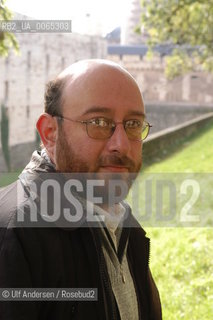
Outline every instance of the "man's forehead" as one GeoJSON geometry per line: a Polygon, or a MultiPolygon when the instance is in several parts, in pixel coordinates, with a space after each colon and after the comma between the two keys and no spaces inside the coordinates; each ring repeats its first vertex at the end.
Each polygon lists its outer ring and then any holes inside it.
{"type": "Polygon", "coordinates": [[[108,60],[100,59],[90,59],[88,60],[82,60],[73,64],[64,70],[58,77],[60,79],[64,79],[64,93],[66,93],[67,89],[70,90],[73,88],[85,91],[89,87],[94,86],[92,85],[114,86],[115,83],[120,84],[120,86],[127,84],[136,88],[136,90],[140,91],[137,84],[135,80],[129,72],[122,67],[116,63],[108,60]]]}
{"type": "Polygon", "coordinates": [[[103,108],[104,107],[115,103],[119,98],[124,97],[122,101],[126,103],[130,100],[131,107],[135,105],[134,109],[141,109],[141,105],[143,105],[141,94],[137,84],[133,77],[125,70],[117,64],[106,60],[101,60],[94,59],[90,60],[86,60],[75,63],[66,69],[61,73],[60,77],[66,78],[62,96],[62,103],[64,108],[76,110],[79,115],[88,110],[88,108],[95,106],[103,108]],[[115,92],[117,92],[117,96],[115,98],[115,92]]]}

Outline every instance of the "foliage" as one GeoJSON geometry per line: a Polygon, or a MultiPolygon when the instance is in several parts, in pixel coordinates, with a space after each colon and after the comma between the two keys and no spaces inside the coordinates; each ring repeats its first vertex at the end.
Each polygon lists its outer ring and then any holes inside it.
{"type": "Polygon", "coordinates": [[[9,142],[9,119],[7,114],[7,110],[3,104],[1,107],[1,140],[2,150],[4,157],[8,170],[9,172],[10,170],[10,159],[9,142]]]}
{"type": "Polygon", "coordinates": [[[156,45],[162,43],[175,46],[175,49],[172,54],[167,60],[167,76],[171,78],[183,74],[189,70],[193,70],[200,64],[204,70],[213,72],[213,0],[141,0],[141,3],[143,12],[141,18],[141,25],[143,28],[138,27],[136,32],[140,32],[141,29],[145,29],[148,33],[150,37],[148,43],[151,49],[156,45]]]}
{"type": "MultiPolygon", "coordinates": [[[[14,48],[15,52],[18,52],[19,48],[18,43],[13,33],[5,32],[0,31],[0,56],[7,56],[9,52],[9,50],[12,46],[14,48]]],[[[12,14],[9,10],[5,5],[5,0],[1,0],[0,5],[0,20],[2,20],[7,21],[12,19],[12,14]]]]}

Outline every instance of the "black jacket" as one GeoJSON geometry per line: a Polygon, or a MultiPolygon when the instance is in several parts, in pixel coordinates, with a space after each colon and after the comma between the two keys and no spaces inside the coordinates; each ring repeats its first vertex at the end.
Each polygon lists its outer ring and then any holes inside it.
{"type": "MultiPolygon", "coordinates": [[[[119,317],[103,255],[98,238],[98,229],[90,227],[85,221],[79,226],[75,228],[66,228],[55,226],[50,228],[44,227],[17,227],[15,222],[17,211],[24,204],[25,209],[28,205],[27,185],[28,177],[37,179],[40,172],[51,172],[55,169],[43,159],[38,153],[34,153],[32,160],[25,170],[26,176],[25,182],[19,180],[11,185],[1,190],[0,205],[0,288],[98,288],[98,301],[40,301],[32,302],[8,301],[0,302],[0,320],[61,320],[75,319],[82,320],[88,319],[99,320],[117,320],[119,317]],[[17,202],[17,187],[23,191],[17,202]]],[[[149,239],[145,237],[145,232],[140,226],[131,213],[129,213],[127,223],[133,224],[134,228],[124,227],[119,246],[124,243],[125,237],[129,236],[127,256],[130,269],[135,285],[139,308],[139,315],[141,320],[162,320],[159,295],[148,266],[149,258],[149,239]]]]}

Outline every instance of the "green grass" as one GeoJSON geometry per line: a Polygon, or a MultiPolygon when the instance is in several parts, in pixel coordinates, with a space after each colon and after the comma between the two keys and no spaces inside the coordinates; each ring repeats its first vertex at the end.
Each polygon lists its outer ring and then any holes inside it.
{"type": "Polygon", "coordinates": [[[8,173],[0,173],[0,187],[2,187],[6,186],[10,184],[16,180],[17,180],[18,176],[21,172],[23,170],[17,170],[19,171],[8,173]]]}
{"type": "Polygon", "coordinates": [[[210,123],[197,133],[193,135],[189,138],[184,140],[178,147],[174,146],[167,150],[164,150],[166,155],[159,155],[154,161],[151,165],[145,164],[142,172],[208,172],[213,172],[213,123],[210,123]]]}
{"type": "Polygon", "coordinates": [[[151,239],[151,262],[150,264],[152,272],[160,292],[164,320],[176,320],[180,319],[189,320],[213,320],[213,234],[212,229],[190,228],[151,228],[146,230],[148,235],[151,239]]]}
{"type": "MultiPolygon", "coordinates": [[[[164,320],[213,320],[213,228],[178,228],[145,228],[149,237],[151,238],[151,261],[150,266],[160,292],[161,297],[164,320]]],[[[183,145],[174,150],[165,157],[159,158],[149,166],[145,166],[144,171],[147,174],[156,173],[181,173],[196,172],[203,173],[203,177],[210,177],[212,182],[213,170],[213,128],[212,124],[203,128],[200,133],[189,139],[186,139],[183,145]]],[[[213,188],[208,186],[201,188],[201,194],[203,198],[203,213],[207,208],[207,203],[213,200],[213,188]]],[[[211,205],[211,214],[213,217],[213,205],[211,205]]]]}

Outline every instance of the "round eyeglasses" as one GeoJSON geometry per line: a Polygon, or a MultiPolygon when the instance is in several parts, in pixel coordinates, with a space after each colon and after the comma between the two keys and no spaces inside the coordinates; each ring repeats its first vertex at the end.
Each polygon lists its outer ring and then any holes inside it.
{"type": "Polygon", "coordinates": [[[82,121],[80,120],[75,120],[62,116],[54,116],[60,120],[66,120],[74,122],[82,123],[82,124],[86,125],[86,129],[87,133],[90,138],[97,139],[101,140],[108,139],[112,136],[118,124],[123,124],[125,131],[127,135],[128,139],[138,141],[144,141],[148,135],[149,133],[150,127],[153,127],[149,123],[145,121],[141,122],[141,121],[136,119],[132,119],[126,120],[122,122],[115,122],[112,120],[106,118],[100,117],[82,121]]]}

